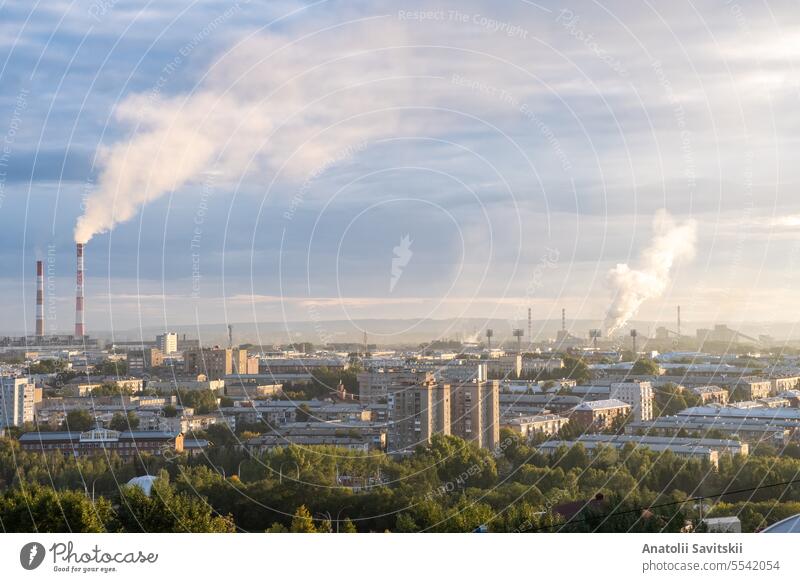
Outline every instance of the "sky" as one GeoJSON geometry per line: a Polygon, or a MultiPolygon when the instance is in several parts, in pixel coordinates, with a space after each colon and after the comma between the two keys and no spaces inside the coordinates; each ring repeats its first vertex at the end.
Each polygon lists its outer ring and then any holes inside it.
{"type": "Polygon", "coordinates": [[[800,15],[791,2],[402,2],[149,2],[117,0],[31,2],[0,0],[0,312],[4,334],[34,330],[35,259],[46,262],[46,320],[49,330],[70,332],[74,319],[74,240],[87,238],[87,328],[100,331],[205,323],[472,317],[522,321],[529,306],[537,320],[556,319],[564,306],[574,318],[602,321],[620,292],[609,273],[622,264],[641,269],[660,216],[696,230],[693,251],[676,257],[657,293],[648,295],[636,309],[636,318],[670,322],[679,303],[685,321],[758,322],[768,333],[770,323],[797,321],[800,206],[796,157],[800,15]]]}

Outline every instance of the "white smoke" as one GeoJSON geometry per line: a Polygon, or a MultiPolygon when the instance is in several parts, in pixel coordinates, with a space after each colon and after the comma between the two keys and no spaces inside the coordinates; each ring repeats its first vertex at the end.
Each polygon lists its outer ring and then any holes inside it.
{"type": "Polygon", "coordinates": [[[359,50],[347,49],[334,32],[297,45],[277,36],[253,38],[226,52],[204,76],[202,86],[188,94],[164,99],[157,93],[144,93],[127,98],[115,109],[116,120],[131,128],[130,137],[98,152],[100,168],[98,183],[85,202],[84,212],[75,228],[75,241],[85,243],[95,235],[112,230],[115,225],[133,218],[144,204],[194,181],[208,170],[220,175],[219,182],[234,185],[245,174],[257,175],[261,184],[268,183],[276,171],[296,180],[343,157],[339,152],[397,132],[398,98],[406,93],[396,82],[384,81],[394,75],[401,77],[402,68],[370,51],[371,43],[392,44],[392,34],[385,30],[378,39],[365,28],[360,34],[350,30],[359,40],[359,50]]]}
{"type": "Polygon", "coordinates": [[[649,246],[642,251],[640,259],[642,264],[640,269],[633,269],[627,264],[619,264],[608,272],[608,279],[611,286],[615,291],[613,300],[604,320],[608,337],[621,328],[634,316],[645,301],[661,296],[669,284],[671,271],[676,261],[691,258],[695,251],[697,225],[694,220],[688,220],[679,225],[666,211],[660,210],[655,216],[653,222],[653,238],[649,246]]]}

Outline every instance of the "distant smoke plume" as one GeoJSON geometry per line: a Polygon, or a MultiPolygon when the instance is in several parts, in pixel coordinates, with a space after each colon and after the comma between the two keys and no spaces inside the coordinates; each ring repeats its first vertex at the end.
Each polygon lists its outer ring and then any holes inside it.
{"type": "Polygon", "coordinates": [[[691,219],[679,225],[667,212],[662,210],[657,213],[653,221],[654,234],[651,243],[641,254],[641,269],[631,269],[628,264],[619,264],[608,272],[608,279],[611,286],[615,291],[614,298],[605,318],[605,327],[609,336],[620,329],[634,316],[645,301],[661,296],[669,284],[671,271],[676,260],[691,258],[694,254],[696,239],[696,222],[691,219]]]}

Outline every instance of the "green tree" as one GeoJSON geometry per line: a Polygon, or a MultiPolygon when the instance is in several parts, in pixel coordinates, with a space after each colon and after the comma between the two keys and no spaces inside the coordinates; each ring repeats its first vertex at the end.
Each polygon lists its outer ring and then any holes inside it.
{"type": "Polygon", "coordinates": [[[4,492],[0,498],[0,519],[4,531],[9,532],[69,533],[73,532],[96,533],[106,532],[113,521],[113,512],[109,501],[102,498],[96,499],[94,503],[82,492],[72,491],[57,491],[48,486],[33,485],[22,489],[12,489],[4,492]]]}
{"type": "Polygon", "coordinates": [[[62,430],[81,432],[90,430],[95,424],[94,420],[89,411],[83,410],[74,410],[68,412],[62,425],[62,430]]]}
{"type": "Polygon", "coordinates": [[[95,371],[98,375],[111,376],[123,376],[127,374],[128,369],[127,362],[119,360],[120,361],[110,360],[104,360],[103,362],[95,366],[95,371]]]}
{"type": "Polygon", "coordinates": [[[658,375],[659,371],[659,365],[651,359],[641,358],[635,361],[631,369],[631,374],[636,375],[647,375],[651,376],[658,375]]]}
{"type": "Polygon", "coordinates": [[[576,380],[579,383],[588,382],[591,378],[591,373],[586,363],[580,358],[568,355],[564,355],[563,358],[564,365],[562,370],[565,375],[563,377],[576,380]]]}
{"type": "Polygon", "coordinates": [[[140,423],[140,420],[136,414],[132,411],[128,411],[126,415],[120,412],[114,413],[113,417],[109,424],[109,428],[113,430],[122,432],[127,431],[131,431],[137,429],[140,423]]]}
{"type": "Polygon", "coordinates": [[[141,488],[134,486],[125,486],[121,489],[118,516],[119,523],[124,530],[130,532],[160,532],[173,533],[177,532],[194,533],[206,532],[223,533],[236,531],[232,517],[216,515],[214,510],[204,498],[184,493],[177,493],[170,483],[166,474],[162,472],[161,476],[155,480],[149,497],[141,488]]]}
{"type": "Polygon", "coordinates": [[[309,511],[305,505],[300,505],[294,515],[291,522],[290,531],[294,533],[317,533],[317,529],[314,524],[314,521],[309,511]]]}

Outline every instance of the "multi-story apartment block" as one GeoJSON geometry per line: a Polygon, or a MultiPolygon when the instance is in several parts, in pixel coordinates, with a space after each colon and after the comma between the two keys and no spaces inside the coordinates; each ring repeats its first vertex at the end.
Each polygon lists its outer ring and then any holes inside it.
{"type": "Polygon", "coordinates": [[[246,349],[216,348],[206,349],[195,349],[184,352],[184,372],[189,375],[203,374],[210,380],[218,380],[232,374],[248,374],[248,353],[246,349]]]}
{"type": "Polygon", "coordinates": [[[164,334],[156,336],[156,341],[157,347],[163,355],[170,356],[178,351],[178,337],[176,333],[168,332],[164,334]]]}
{"type": "Polygon", "coordinates": [[[631,380],[631,381],[612,383],[610,387],[610,398],[620,400],[632,406],[633,421],[643,421],[652,420],[653,416],[653,407],[654,395],[652,384],[648,381],[631,380]]]}
{"type": "Polygon", "coordinates": [[[1,376],[0,381],[0,428],[12,426],[19,426],[26,422],[30,422],[34,420],[35,385],[27,377],[1,376]]]}
{"type": "Polygon", "coordinates": [[[475,443],[480,447],[493,449],[499,444],[500,434],[499,380],[477,381],[454,383],[450,387],[451,414],[450,412],[451,433],[464,439],[475,443]]]}
{"type": "Polygon", "coordinates": [[[596,432],[608,429],[612,427],[618,418],[623,418],[629,415],[632,408],[629,404],[617,399],[606,399],[608,400],[589,401],[581,403],[573,409],[570,415],[570,420],[586,432],[596,432]]]}
{"type": "Polygon", "coordinates": [[[431,372],[399,379],[388,388],[387,398],[390,406],[391,416],[389,423],[389,450],[399,451],[413,449],[416,445],[428,443],[433,435],[439,433],[446,435],[451,433],[451,413],[450,386],[437,381],[431,372]]]}

